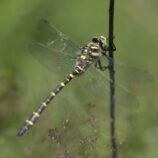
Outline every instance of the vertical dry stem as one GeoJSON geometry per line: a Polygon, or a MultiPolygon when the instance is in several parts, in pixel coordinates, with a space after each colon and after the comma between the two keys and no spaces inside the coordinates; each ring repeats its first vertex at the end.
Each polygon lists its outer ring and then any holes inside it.
{"type": "Polygon", "coordinates": [[[117,147],[116,143],[115,126],[115,78],[114,65],[114,61],[113,63],[114,57],[114,52],[113,54],[114,50],[113,39],[114,35],[113,37],[114,23],[114,0],[110,0],[109,13],[109,57],[113,59],[113,60],[110,60],[109,61],[109,71],[110,79],[114,82],[110,82],[110,118],[111,122],[110,120],[111,137],[111,142],[112,154],[112,158],[117,158],[117,147]]]}

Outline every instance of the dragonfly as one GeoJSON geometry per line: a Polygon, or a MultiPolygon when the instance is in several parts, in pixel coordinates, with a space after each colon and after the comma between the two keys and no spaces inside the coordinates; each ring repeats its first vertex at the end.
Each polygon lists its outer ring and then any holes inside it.
{"type": "MultiPolygon", "coordinates": [[[[47,106],[66,85],[75,78],[79,77],[79,81],[78,83],[81,87],[87,91],[91,91],[93,96],[100,96],[101,89],[105,89],[104,84],[106,87],[108,82],[114,82],[108,78],[106,69],[109,68],[108,64],[110,59],[113,63],[114,61],[107,55],[108,47],[108,40],[105,36],[100,36],[92,38],[91,42],[82,47],[81,46],[59,31],[52,25],[46,20],[41,20],[39,24],[40,36],[40,41],[32,44],[28,47],[32,55],[43,64],[54,71],[63,75],[67,76],[48,96],[42,103],[32,114],[25,122],[19,131],[17,135],[21,136],[33,126],[47,106]],[[107,66],[103,66],[102,63],[106,63],[107,61],[107,66]]],[[[151,78],[147,71],[143,71],[140,73],[139,69],[134,68],[126,65],[122,63],[115,62],[116,67],[121,67],[125,68],[129,72],[133,74],[134,72],[140,76],[142,76],[141,80],[147,80],[151,78]]],[[[135,100],[135,96],[129,91],[120,84],[116,84],[119,90],[118,94],[122,97],[124,102],[125,98],[131,98],[132,101],[135,100]]],[[[138,78],[135,76],[135,81],[138,78]]],[[[107,91],[106,89],[103,91],[107,91]]]]}

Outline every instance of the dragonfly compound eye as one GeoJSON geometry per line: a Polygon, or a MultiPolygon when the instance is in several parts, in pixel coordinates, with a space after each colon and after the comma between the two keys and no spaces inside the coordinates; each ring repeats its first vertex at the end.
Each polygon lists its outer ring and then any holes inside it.
{"type": "Polygon", "coordinates": [[[106,49],[107,45],[107,41],[106,37],[102,36],[100,36],[99,39],[101,46],[103,49],[106,49]]]}
{"type": "Polygon", "coordinates": [[[95,36],[92,40],[92,42],[97,43],[99,42],[98,38],[96,37],[95,36]]]}

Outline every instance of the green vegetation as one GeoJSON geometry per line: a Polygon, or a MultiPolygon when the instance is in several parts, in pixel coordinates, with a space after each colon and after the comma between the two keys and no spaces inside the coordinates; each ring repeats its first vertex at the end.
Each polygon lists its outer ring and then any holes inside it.
{"type": "MultiPolygon", "coordinates": [[[[99,1],[82,0],[78,1],[70,0],[65,1],[57,0],[33,1],[29,0],[25,1],[20,0],[8,1],[1,0],[0,5],[1,14],[0,15],[0,114],[0,155],[4,158],[22,158],[28,157],[39,158],[41,157],[52,158],[56,157],[61,158],[68,158],[72,157],[77,158],[97,158],[110,157],[111,153],[110,148],[109,112],[108,101],[103,98],[98,96],[99,90],[97,96],[92,96],[85,89],[78,86],[76,81],[72,81],[71,86],[67,86],[60,95],[55,98],[33,128],[24,137],[17,137],[16,135],[23,122],[41,102],[46,97],[50,90],[54,89],[59,82],[63,79],[59,73],[49,71],[44,67],[30,55],[27,49],[28,44],[36,40],[36,28],[37,22],[41,19],[46,19],[60,30],[82,45],[90,41],[92,37],[99,35],[108,35],[108,1],[103,0],[99,1]],[[104,107],[105,101],[107,103],[104,107]]],[[[138,107],[132,108],[118,106],[116,111],[117,133],[117,137],[119,152],[119,157],[143,158],[154,157],[158,154],[157,148],[158,144],[158,129],[157,125],[158,119],[157,99],[158,85],[157,52],[158,48],[157,40],[158,34],[157,8],[158,4],[157,0],[129,1],[124,0],[120,2],[116,1],[115,12],[115,43],[117,47],[115,58],[123,61],[128,64],[149,70],[154,75],[154,82],[145,84],[140,83],[139,87],[133,85],[129,85],[133,90],[138,98],[140,103],[138,107]]]]}

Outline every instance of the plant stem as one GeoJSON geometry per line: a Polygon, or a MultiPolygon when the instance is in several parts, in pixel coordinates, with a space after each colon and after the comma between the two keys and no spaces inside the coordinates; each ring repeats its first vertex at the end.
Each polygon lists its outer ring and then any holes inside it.
{"type": "Polygon", "coordinates": [[[110,79],[114,82],[110,82],[110,122],[111,138],[111,142],[112,154],[112,158],[117,158],[117,147],[116,143],[115,126],[115,79],[114,64],[113,59],[114,61],[114,48],[113,39],[114,35],[113,37],[114,23],[114,0],[110,0],[109,13],[109,57],[113,60],[109,60],[109,71],[110,79]]]}

